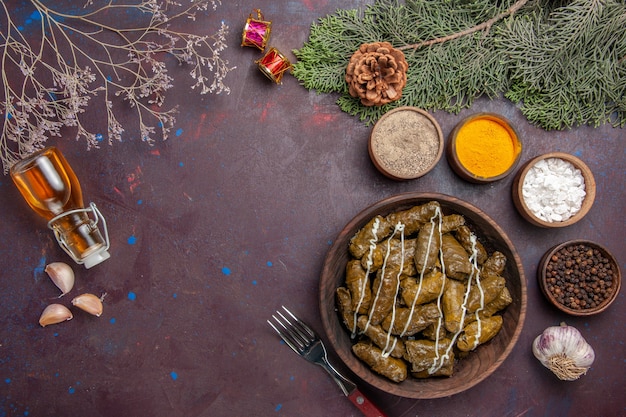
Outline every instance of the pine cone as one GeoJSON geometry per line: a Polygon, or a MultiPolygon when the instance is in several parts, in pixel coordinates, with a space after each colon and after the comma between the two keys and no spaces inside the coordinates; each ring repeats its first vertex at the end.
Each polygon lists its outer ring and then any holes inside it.
{"type": "Polygon", "coordinates": [[[359,97],[364,106],[383,105],[400,99],[402,90],[406,83],[408,66],[402,51],[393,48],[389,42],[377,42],[369,44],[362,44],[359,49],[352,56],[346,70],[346,81],[349,86],[349,92],[352,97],[359,97]]]}

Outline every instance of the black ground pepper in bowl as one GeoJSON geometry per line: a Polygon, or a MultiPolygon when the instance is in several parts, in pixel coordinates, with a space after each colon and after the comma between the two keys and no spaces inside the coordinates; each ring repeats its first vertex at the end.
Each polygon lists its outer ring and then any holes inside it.
{"type": "Polygon", "coordinates": [[[617,262],[607,249],[596,243],[583,240],[574,240],[557,245],[545,253],[538,267],[538,278],[541,289],[548,300],[560,310],[571,315],[582,316],[597,314],[608,308],[618,295],[621,285],[621,276],[617,262]]]}

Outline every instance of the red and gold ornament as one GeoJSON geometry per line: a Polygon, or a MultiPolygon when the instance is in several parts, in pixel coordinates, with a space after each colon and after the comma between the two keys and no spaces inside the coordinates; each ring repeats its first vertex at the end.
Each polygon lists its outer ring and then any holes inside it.
{"type": "Polygon", "coordinates": [[[242,33],[242,41],[241,46],[255,47],[263,51],[265,48],[269,39],[271,31],[271,21],[265,21],[261,12],[260,9],[253,9],[257,14],[257,19],[253,18],[252,13],[248,17],[242,33]]]}
{"type": "Polygon", "coordinates": [[[262,73],[277,84],[281,83],[282,78],[284,73],[292,69],[292,65],[288,59],[279,51],[273,47],[260,59],[255,61],[262,73]]]}

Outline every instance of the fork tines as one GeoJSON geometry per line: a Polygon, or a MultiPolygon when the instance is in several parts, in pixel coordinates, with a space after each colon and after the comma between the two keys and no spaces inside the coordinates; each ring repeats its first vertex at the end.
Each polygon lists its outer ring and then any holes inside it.
{"type": "Polygon", "coordinates": [[[277,332],[286,344],[299,354],[309,346],[317,337],[310,327],[300,320],[290,311],[284,306],[282,306],[283,310],[287,313],[287,317],[281,311],[277,311],[272,317],[277,324],[277,326],[269,320],[267,320],[268,324],[277,332]]]}

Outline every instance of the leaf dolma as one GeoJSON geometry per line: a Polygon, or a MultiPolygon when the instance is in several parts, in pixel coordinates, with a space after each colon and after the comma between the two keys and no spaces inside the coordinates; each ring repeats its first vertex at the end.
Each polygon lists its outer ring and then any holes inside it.
{"type": "Polygon", "coordinates": [[[369,309],[371,301],[371,294],[370,281],[366,270],[363,269],[359,260],[350,260],[346,266],[346,287],[350,290],[352,301],[351,311],[357,311],[361,314],[366,314],[369,309]]]}
{"type": "Polygon", "coordinates": [[[417,306],[413,309],[409,308],[397,308],[394,314],[390,313],[382,322],[383,329],[395,335],[404,336],[411,336],[423,330],[431,324],[438,320],[440,313],[436,303],[431,303],[417,306]]]}
{"type": "Polygon", "coordinates": [[[397,358],[402,358],[405,352],[404,342],[400,339],[388,333],[379,325],[368,324],[368,320],[366,316],[359,316],[357,323],[359,328],[363,333],[366,336],[384,352],[390,352],[390,355],[397,358]]]}
{"type": "Polygon", "coordinates": [[[382,350],[366,342],[359,342],[352,346],[353,353],[371,367],[372,370],[382,375],[395,382],[403,382],[407,377],[407,364],[403,360],[389,356],[383,356],[382,350]]]}
{"type": "Polygon", "coordinates": [[[382,269],[377,272],[372,288],[373,296],[369,312],[370,322],[373,324],[380,324],[391,310],[396,300],[396,296],[399,288],[399,272],[394,269],[382,269]]]}
{"type": "Polygon", "coordinates": [[[456,333],[461,329],[463,312],[462,308],[465,290],[465,286],[462,282],[455,280],[446,280],[445,289],[442,298],[441,303],[444,316],[444,324],[446,329],[452,333],[456,333]]]}
{"type": "Polygon", "coordinates": [[[465,325],[477,320],[477,313],[479,319],[483,319],[491,316],[507,307],[512,302],[512,298],[510,293],[507,287],[504,287],[496,299],[487,304],[483,309],[478,311],[471,314],[466,315],[465,321],[465,325]]]}
{"type": "Polygon", "coordinates": [[[431,201],[422,205],[412,207],[410,209],[393,213],[387,216],[387,218],[391,224],[401,223],[405,225],[405,233],[407,236],[415,233],[436,214],[440,204],[436,201],[431,201]]]}
{"type": "Polygon", "coordinates": [[[482,307],[487,305],[497,298],[505,286],[506,282],[504,278],[495,274],[491,274],[482,277],[480,281],[480,287],[476,284],[471,285],[466,307],[469,312],[473,312],[482,307]],[[481,294],[481,288],[482,290],[482,297],[481,294]],[[482,299],[482,305],[481,302],[481,297],[482,299]]]}
{"type": "Polygon", "coordinates": [[[401,281],[402,297],[405,305],[410,306],[428,303],[438,298],[441,293],[446,280],[441,271],[436,269],[424,275],[424,276],[421,280],[421,287],[419,278],[409,277],[406,278],[401,281]]]}
{"type": "Polygon", "coordinates": [[[460,243],[455,238],[455,237],[448,233],[442,236],[442,243],[441,247],[443,260],[447,276],[454,279],[463,280],[467,279],[473,268],[466,251],[460,243]]]}
{"type": "Polygon", "coordinates": [[[404,358],[411,363],[411,372],[418,373],[423,371],[427,371],[432,368],[439,368],[437,361],[442,360],[444,364],[454,362],[454,354],[451,348],[447,358],[446,353],[452,342],[452,339],[444,338],[437,342],[430,340],[421,339],[415,340],[407,340],[405,344],[406,353],[404,358]]]}
{"type": "Polygon", "coordinates": [[[496,315],[477,321],[471,323],[465,327],[463,332],[459,337],[457,341],[457,348],[464,352],[468,352],[474,349],[481,344],[483,344],[492,339],[500,330],[502,326],[503,320],[501,316],[496,315]]]}
{"type": "Polygon", "coordinates": [[[337,307],[343,322],[346,327],[350,332],[354,333],[356,329],[355,325],[354,316],[354,311],[352,308],[352,300],[350,292],[347,288],[343,287],[338,287],[336,291],[337,299],[337,307]]]}
{"type": "MultiPolygon", "coordinates": [[[[404,253],[402,249],[402,240],[394,238],[380,242],[372,252],[370,271],[374,272],[381,268],[385,263],[386,267],[399,269],[402,264],[402,274],[411,275],[415,275],[417,271],[413,260],[415,248],[415,239],[408,239],[404,241],[404,253]]],[[[361,260],[361,263],[364,268],[367,268],[368,256],[364,256],[361,260]]]]}
{"type": "Polygon", "coordinates": [[[426,338],[433,341],[437,339],[437,338],[441,339],[445,337],[447,333],[445,326],[439,326],[437,322],[431,324],[426,328],[422,331],[422,335],[426,338]]]}
{"type": "Polygon", "coordinates": [[[506,266],[507,259],[505,255],[498,251],[494,251],[491,255],[485,262],[482,266],[483,273],[493,273],[499,275],[503,273],[506,266]]]}
{"type": "Polygon", "coordinates": [[[393,225],[387,220],[381,216],[379,214],[373,218],[351,238],[349,246],[349,251],[355,258],[360,259],[369,252],[371,242],[377,243],[389,235],[393,229],[393,225]]]}
{"type": "Polygon", "coordinates": [[[456,238],[470,256],[475,252],[475,256],[476,262],[479,266],[483,264],[488,258],[488,254],[486,250],[482,244],[474,237],[474,241],[472,243],[472,233],[469,227],[465,225],[456,228],[455,234],[456,238]]]}
{"type": "Polygon", "coordinates": [[[421,228],[415,241],[414,261],[418,272],[420,273],[432,270],[437,264],[441,241],[441,236],[439,232],[440,228],[438,223],[427,223],[421,228]]]}

